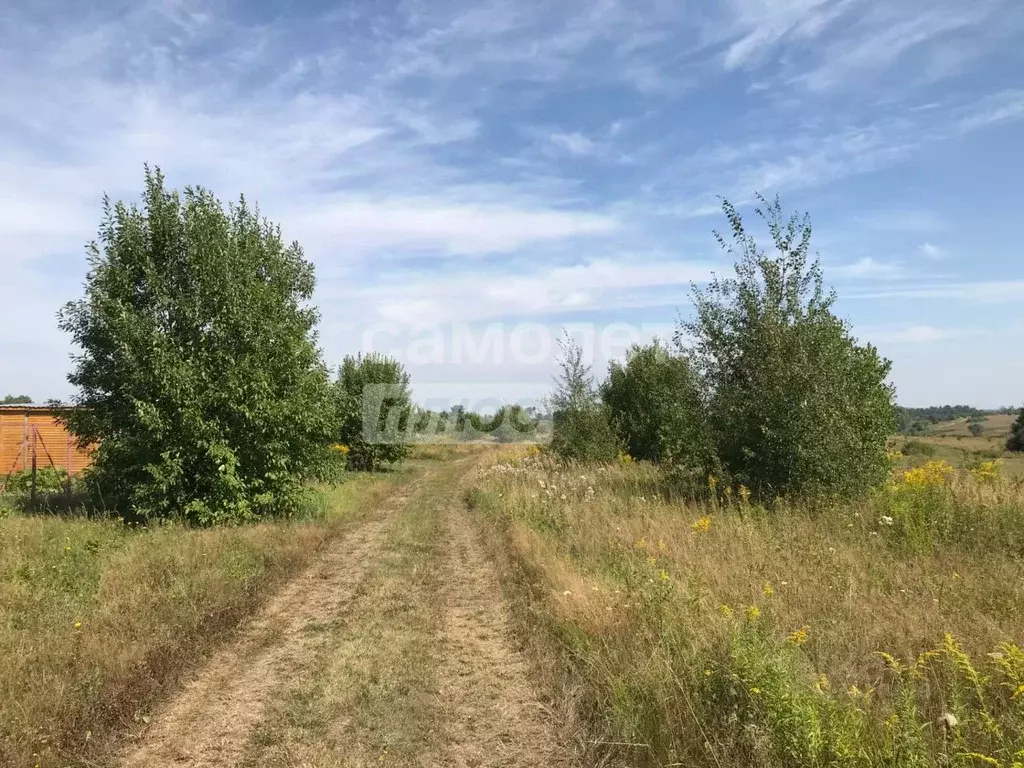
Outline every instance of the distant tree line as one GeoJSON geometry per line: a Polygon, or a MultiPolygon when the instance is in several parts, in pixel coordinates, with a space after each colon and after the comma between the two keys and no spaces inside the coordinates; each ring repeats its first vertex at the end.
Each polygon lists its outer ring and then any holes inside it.
{"type": "Polygon", "coordinates": [[[897,406],[897,410],[899,418],[899,431],[903,434],[921,434],[927,431],[932,425],[964,418],[974,422],[980,422],[988,415],[1015,413],[1015,408],[1007,407],[996,409],[980,409],[966,405],[943,405],[916,408],[897,406]]]}
{"type": "Polygon", "coordinates": [[[33,403],[33,399],[27,395],[12,395],[8,394],[0,401],[0,405],[27,404],[33,403]]]}

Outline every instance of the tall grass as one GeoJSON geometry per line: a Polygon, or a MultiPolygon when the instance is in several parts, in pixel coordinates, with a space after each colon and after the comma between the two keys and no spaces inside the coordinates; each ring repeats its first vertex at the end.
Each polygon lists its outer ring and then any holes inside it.
{"type": "Polygon", "coordinates": [[[1024,653],[1018,644],[1024,636],[1024,493],[990,465],[955,471],[937,462],[917,471],[895,472],[891,484],[857,505],[813,507],[779,502],[769,508],[753,505],[742,488],[710,487],[706,502],[679,501],[654,466],[621,463],[600,467],[563,467],[535,457],[496,465],[482,475],[471,499],[486,522],[522,618],[560,689],[573,691],[595,765],[605,759],[646,766],[1018,766],[1024,762],[1024,653]]]}
{"type": "Polygon", "coordinates": [[[101,760],[122,726],[146,717],[155,699],[200,659],[204,651],[253,611],[274,587],[296,571],[324,542],[373,506],[402,475],[383,477],[356,476],[337,488],[323,491],[319,513],[306,520],[204,530],[172,525],[144,529],[110,521],[12,515],[0,520],[0,766],[61,766],[84,760],[101,760]]]}

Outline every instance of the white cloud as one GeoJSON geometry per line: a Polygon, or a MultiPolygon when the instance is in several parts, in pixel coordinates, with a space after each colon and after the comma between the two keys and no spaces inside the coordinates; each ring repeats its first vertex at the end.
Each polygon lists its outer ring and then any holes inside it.
{"type": "Polygon", "coordinates": [[[949,4],[925,10],[912,5],[887,4],[874,6],[859,24],[851,26],[844,34],[825,48],[820,66],[797,78],[814,91],[839,85],[848,86],[864,73],[880,72],[892,67],[911,50],[944,35],[981,24],[994,10],[993,3],[977,2],[970,4],[949,4]]]}
{"type": "Polygon", "coordinates": [[[987,281],[952,283],[945,283],[916,287],[910,286],[889,290],[866,292],[855,294],[844,294],[844,297],[866,299],[893,298],[945,300],[955,300],[987,304],[994,304],[1024,301],[1024,280],[1016,279],[1010,279],[1003,281],[987,281]]]}
{"type": "Polygon", "coordinates": [[[966,132],[976,130],[997,123],[1024,119],[1024,90],[1007,90],[981,100],[967,109],[957,124],[960,130],[966,132]]]}
{"type": "Polygon", "coordinates": [[[902,328],[871,328],[857,329],[858,336],[874,343],[927,344],[956,338],[965,334],[961,330],[941,328],[929,325],[916,325],[902,328]]]}
{"type": "Polygon", "coordinates": [[[941,260],[947,255],[943,249],[929,242],[925,242],[919,246],[920,253],[926,258],[933,260],[941,260]]]}
{"type": "Polygon", "coordinates": [[[904,275],[904,270],[900,265],[886,262],[881,262],[870,257],[864,257],[852,263],[828,268],[828,274],[848,278],[887,278],[898,277],[904,275]]]}
{"type": "Polygon", "coordinates": [[[690,284],[708,280],[714,268],[711,264],[683,261],[655,261],[625,256],[617,260],[600,259],[567,266],[483,270],[438,277],[416,272],[392,272],[384,282],[364,287],[344,285],[335,292],[326,287],[325,300],[355,302],[359,309],[353,315],[407,325],[503,318],[522,318],[588,310],[606,311],[655,305],[666,300],[656,298],[656,293],[667,288],[675,288],[668,302],[676,306],[688,301],[690,284]]]}
{"type": "Polygon", "coordinates": [[[336,200],[329,198],[319,200],[311,209],[305,206],[288,211],[285,216],[290,228],[303,235],[302,240],[317,244],[326,251],[341,251],[356,254],[386,249],[438,251],[450,255],[480,255],[513,251],[538,242],[584,236],[610,234],[620,226],[613,217],[598,214],[506,206],[448,202],[434,198],[405,198],[374,201],[344,197],[336,200]]]}
{"type": "Polygon", "coordinates": [[[575,156],[596,156],[602,154],[605,150],[603,145],[579,132],[553,132],[546,137],[546,141],[553,149],[575,156]]]}

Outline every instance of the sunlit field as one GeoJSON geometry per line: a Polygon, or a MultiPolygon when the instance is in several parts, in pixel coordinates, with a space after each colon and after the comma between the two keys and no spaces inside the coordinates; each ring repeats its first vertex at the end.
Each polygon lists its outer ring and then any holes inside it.
{"type": "Polygon", "coordinates": [[[705,500],[677,497],[657,467],[626,460],[601,466],[564,467],[533,451],[512,453],[482,473],[472,498],[523,622],[535,639],[531,646],[553,689],[569,700],[594,759],[624,760],[631,765],[880,766],[1017,765],[1024,760],[1024,615],[1024,490],[997,459],[970,460],[956,467],[940,458],[892,455],[891,480],[863,501],[842,505],[753,504],[744,488],[722,487],[711,477],[705,500]]]}

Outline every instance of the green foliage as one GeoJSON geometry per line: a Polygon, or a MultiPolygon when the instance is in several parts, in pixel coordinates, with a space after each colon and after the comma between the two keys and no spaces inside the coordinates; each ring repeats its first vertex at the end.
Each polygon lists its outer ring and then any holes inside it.
{"type": "Polygon", "coordinates": [[[933,445],[917,439],[906,440],[900,451],[907,456],[924,456],[928,457],[935,456],[938,452],[937,448],[933,445]]]}
{"type": "Polygon", "coordinates": [[[518,404],[508,404],[502,406],[484,426],[484,431],[494,437],[498,442],[507,443],[523,441],[528,439],[537,432],[537,419],[529,416],[524,407],[518,404]]]}
{"type": "Polygon", "coordinates": [[[971,421],[969,424],[968,429],[971,435],[976,437],[981,436],[984,430],[982,423],[975,421],[971,421]]]}
{"type": "Polygon", "coordinates": [[[298,244],[284,245],[279,228],[263,219],[243,198],[226,210],[209,190],[189,187],[182,194],[166,190],[161,171],[146,169],[143,208],[106,200],[97,243],[91,243],[85,297],[62,308],[60,326],[81,350],[69,379],[80,391],[64,419],[82,445],[98,444],[89,485],[103,505],[147,517],[180,518],[203,525],[298,509],[302,478],[321,471],[336,427],[328,376],[315,343],[316,311],[308,306],[315,284],[314,271],[298,244]]]}
{"type": "Polygon", "coordinates": [[[412,408],[409,375],[397,360],[378,353],[370,353],[366,355],[345,356],[335,386],[335,401],[340,423],[339,442],[349,448],[348,465],[354,470],[377,471],[385,464],[401,461],[409,451],[408,437],[412,408]]]}
{"type": "Polygon", "coordinates": [[[897,427],[892,387],[885,383],[891,365],[871,345],[857,345],[845,323],[831,312],[836,295],[824,291],[819,261],[809,261],[811,228],[808,218],[785,217],[778,200],[769,203],[762,198],[758,214],[766,224],[777,252],[768,255],[747,231],[737,210],[727,201],[722,205],[731,227],[731,244],[715,233],[724,250],[738,256],[733,279],[715,278],[705,290],[695,288],[696,318],[678,330],[677,344],[687,343],[707,394],[709,424],[716,439],[718,455],[727,473],[762,497],[785,495],[853,495],[883,481],[888,469],[884,441],[897,427]]]}
{"type": "MultiPolygon", "coordinates": [[[[36,478],[36,492],[42,494],[54,494],[63,492],[68,486],[68,475],[66,470],[62,468],[47,467],[38,467],[36,478]]],[[[31,491],[32,483],[32,472],[30,469],[11,473],[4,484],[4,478],[0,476],[0,482],[3,486],[4,491],[15,493],[27,493],[31,491]]]]}
{"type": "Polygon", "coordinates": [[[1006,446],[1007,451],[1020,452],[1024,451],[1024,408],[1018,413],[1018,417],[1012,426],[1011,431],[1006,446]]]}
{"type": "Polygon", "coordinates": [[[26,404],[30,404],[34,401],[29,395],[12,395],[8,394],[0,401],[0,405],[26,404]]]}
{"type": "Polygon", "coordinates": [[[551,448],[556,455],[564,459],[583,461],[609,461],[615,459],[620,450],[620,442],[612,425],[608,408],[598,400],[598,396],[590,366],[583,363],[583,349],[568,337],[559,342],[561,353],[559,363],[562,372],[556,379],[556,390],[551,399],[554,425],[551,448]]]}
{"type": "Polygon", "coordinates": [[[648,346],[634,346],[629,350],[624,365],[613,361],[609,367],[608,377],[601,387],[601,394],[620,438],[633,458],[655,461],[670,457],[676,463],[701,463],[704,445],[703,410],[696,384],[696,379],[686,358],[675,355],[656,341],[648,346]]]}

